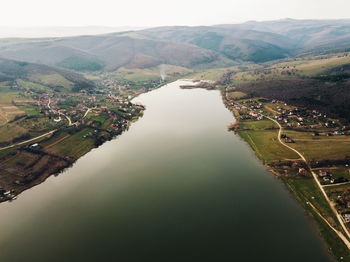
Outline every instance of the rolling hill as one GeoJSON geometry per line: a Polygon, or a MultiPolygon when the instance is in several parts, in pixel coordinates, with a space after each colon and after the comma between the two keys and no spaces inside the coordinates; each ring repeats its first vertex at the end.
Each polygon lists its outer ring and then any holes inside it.
{"type": "Polygon", "coordinates": [[[53,90],[59,92],[68,92],[72,91],[76,92],[82,89],[89,89],[94,87],[94,83],[88,80],[80,74],[70,71],[45,65],[31,63],[0,58],[0,82],[3,85],[10,84],[11,86],[15,85],[30,89],[37,89],[34,91],[49,91],[53,90]]]}
{"type": "Polygon", "coordinates": [[[103,68],[108,71],[112,71],[121,67],[142,68],[153,67],[162,64],[169,64],[186,67],[194,67],[203,64],[209,64],[223,59],[216,53],[210,50],[204,49],[194,45],[147,39],[125,36],[121,36],[117,34],[108,34],[110,35],[88,36],[61,38],[23,41],[15,39],[11,41],[0,40],[0,55],[10,58],[31,62],[40,63],[53,66],[59,66],[78,71],[89,70],[99,70],[103,68]]]}
{"type": "Polygon", "coordinates": [[[218,27],[230,30],[255,30],[261,32],[265,32],[274,33],[289,38],[292,42],[298,51],[310,50],[315,49],[320,50],[320,48],[332,50],[332,48],[350,46],[350,19],[330,20],[306,20],[284,19],[280,19],[282,20],[260,22],[254,21],[250,21],[242,24],[230,25],[218,25],[218,27]]]}
{"type": "Polygon", "coordinates": [[[252,96],[258,96],[281,100],[285,101],[294,105],[316,109],[336,117],[341,117],[350,123],[350,105],[348,102],[350,98],[350,94],[349,90],[350,84],[350,53],[339,53],[326,56],[308,57],[279,62],[261,66],[245,72],[233,72],[231,80],[237,90],[248,94],[252,96]]]}
{"type": "Polygon", "coordinates": [[[97,35],[56,38],[14,39],[0,39],[0,55],[11,59],[60,67],[76,71],[115,71],[120,68],[141,69],[153,68],[165,64],[195,69],[225,67],[240,64],[242,61],[260,63],[291,57],[320,54],[350,50],[350,20],[304,20],[282,19],[283,20],[260,22],[252,21],[241,24],[236,24],[192,27],[186,26],[160,27],[134,31],[112,33],[101,35],[97,35]]]}
{"type": "Polygon", "coordinates": [[[165,27],[143,30],[136,32],[137,35],[154,39],[165,39],[172,42],[191,44],[214,51],[224,56],[229,59],[236,60],[240,60],[258,62],[263,62],[286,57],[289,55],[290,51],[294,49],[294,45],[288,37],[268,32],[262,32],[251,30],[229,29],[212,26],[213,27],[165,27]]]}

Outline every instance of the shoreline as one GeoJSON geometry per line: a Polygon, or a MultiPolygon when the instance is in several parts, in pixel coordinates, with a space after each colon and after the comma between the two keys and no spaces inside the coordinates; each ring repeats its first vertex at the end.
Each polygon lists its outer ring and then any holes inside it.
{"type": "MultiPolygon", "coordinates": [[[[286,188],[291,194],[295,200],[300,203],[304,210],[313,220],[319,231],[319,234],[327,245],[327,252],[338,259],[340,259],[338,252],[339,247],[335,240],[340,238],[330,230],[331,228],[326,223],[327,221],[321,215],[316,212],[316,208],[312,208],[312,205],[306,204],[309,200],[300,192],[296,189],[295,185],[291,181],[268,164],[260,157],[257,151],[242,134],[239,130],[240,118],[238,110],[229,107],[229,106],[226,102],[223,91],[221,90],[221,94],[222,100],[226,108],[233,114],[235,121],[234,125],[235,133],[243,141],[248,144],[257,159],[265,166],[267,171],[271,173],[284,183],[286,188]]],[[[106,142],[116,138],[125,132],[134,121],[136,121],[143,116],[143,112],[129,121],[125,129],[122,129],[121,132],[116,135],[112,136],[101,144],[91,148],[78,158],[73,160],[67,160],[65,164],[58,167],[54,171],[45,173],[44,171],[35,181],[24,186],[10,195],[10,198],[0,199],[0,203],[14,199],[24,191],[43,183],[48,178],[53,175],[58,175],[68,169],[81,157],[87,154],[92,150],[102,145],[106,142]]],[[[350,261],[350,256],[344,256],[345,259],[340,261],[350,261]]],[[[191,86],[191,88],[206,88],[203,86],[191,86]]],[[[187,81],[191,81],[195,83],[195,80],[184,80],[187,81]]],[[[53,138],[51,136],[45,140],[53,138]]],[[[339,248],[343,250],[343,247],[339,248]]],[[[58,164],[61,163],[57,161],[58,164]]]]}
{"type": "MultiPolygon", "coordinates": [[[[237,132],[236,134],[240,139],[242,141],[250,148],[252,153],[254,157],[256,157],[259,162],[265,167],[266,171],[270,173],[278,179],[293,198],[302,208],[307,215],[311,218],[318,231],[318,234],[324,242],[326,250],[333,258],[337,260],[337,254],[333,252],[332,246],[334,243],[326,241],[330,238],[326,235],[330,234],[334,235],[334,237],[338,238],[338,236],[335,236],[335,233],[331,231],[328,225],[325,225],[325,222],[321,219],[319,215],[316,214],[314,209],[307,205],[305,199],[303,200],[302,194],[298,193],[291,183],[288,182],[288,178],[282,177],[284,175],[275,170],[263,161],[259,156],[256,150],[252,147],[248,141],[237,132]]],[[[349,261],[347,260],[340,260],[343,261],[349,261]]]]}
{"type": "MultiPolygon", "coordinates": [[[[34,187],[44,182],[51,176],[57,176],[74,165],[79,159],[93,150],[103,145],[104,143],[115,139],[129,129],[130,125],[142,117],[145,109],[134,115],[133,115],[131,119],[127,121],[126,125],[112,132],[107,132],[103,129],[100,130],[103,132],[108,133],[108,136],[104,136],[104,141],[98,141],[93,137],[94,143],[87,147],[84,147],[83,150],[78,157],[74,158],[70,157],[71,158],[64,157],[38,149],[31,148],[30,141],[25,141],[15,145],[11,146],[12,152],[0,158],[0,163],[5,163],[12,160],[11,158],[16,157],[17,154],[31,154],[37,157],[32,165],[32,168],[28,170],[22,181],[16,180],[16,178],[8,177],[3,178],[1,187],[7,190],[0,195],[0,203],[10,201],[16,200],[21,193],[34,187]]],[[[69,127],[58,130],[50,131],[51,135],[47,137],[46,136],[39,140],[35,139],[38,143],[43,144],[51,142],[56,145],[55,139],[67,131],[69,127]]],[[[79,134],[86,129],[90,130],[91,128],[83,125],[72,135],[79,134]]],[[[79,148],[79,141],[77,141],[76,147],[79,148]]]]}
{"type": "MultiPolygon", "coordinates": [[[[296,189],[295,185],[291,182],[289,178],[279,172],[267,163],[264,160],[260,154],[257,150],[242,134],[240,130],[240,126],[241,122],[239,112],[234,107],[230,107],[226,98],[225,94],[225,90],[220,89],[223,102],[226,108],[233,114],[235,122],[229,124],[228,129],[229,131],[233,131],[242,141],[248,145],[254,155],[260,163],[264,165],[267,171],[273,175],[282,182],[284,186],[303,209],[306,214],[310,217],[317,228],[319,235],[324,242],[328,254],[338,261],[350,261],[349,249],[348,249],[343,242],[344,247],[339,247],[339,236],[333,231],[329,222],[322,216],[312,204],[308,202],[304,195],[296,189]],[[339,249],[341,250],[339,253],[339,249]]],[[[348,239],[344,240],[348,242],[348,239]]]]}
{"type": "MultiPolygon", "coordinates": [[[[41,156],[36,161],[38,164],[44,157],[48,158],[46,163],[41,165],[36,171],[29,170],[27,174],[24,177],[24,182],[20,182],[14,178],[3,178],[0,184],[1,191],[0,189],[0,204],[4,202],[16,200],[21,193],[45,182],[50,176],[57,176],[73,166],[79,159],[93,150],[103,145],[104,143],[115,139],[129,129],[132,123],[133,123],[142,117],[146,108],[142,105],[143,109],[139,112],[135,112],[130,119],[126,120],[126,125],[112,131],[105,128],[92,128],[108,134],[104,136],[103,142],[94,138],[94,143],[86,148],[84,148],[82,153],[77,157],[63,157],[56,154],[49,153],[40,149],[38,150],[31,147],[31,142],[38,144],[47,143],[53,140],[55,145],[62,141],[60,140],[55,142],[55,137],[73,127],[72,125],[54,130],[34,138],[1,148],[0,151],[6,152],[9,150],[11,151],[0,157],[0,164],[10,161],[12,157],[19,153],[23,152],[41,156]],[[35,175],[32,174],[34,171],[35,175]]],[[[163,82],[152,89],[148,89],[143,92],[134,95],[130,97],[130,101],[133,105],[141,105],[132,102],[134,99],[140,95],[150,92],[168,84],[169,80],[164,80],[163,82]]],[[[83,125],[74,127],[79,130],[74,132],[78,133],[82,130],[87,129],[91,129],[91,127],[83,125]]],[[[76,147],[79,147],[79,141],[77,141],[76,147]]],[[[105,122],[109,122],[108,118],[105,122]]]]}

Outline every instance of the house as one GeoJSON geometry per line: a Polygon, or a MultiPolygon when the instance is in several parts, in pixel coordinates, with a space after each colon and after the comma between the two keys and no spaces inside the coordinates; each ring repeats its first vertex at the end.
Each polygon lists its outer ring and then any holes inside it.
{"type": "Polygon", "coordinates": [[[61,117],[57,117],[59,118],[54,118],[54,122],[60,122],[62,120],[61,117]]]}
{"type": "Polygon", "coordinates": [[[298,174],[302,175],[306,174],[306,169],[304,168],[299,168],[298,170],[298,174]]]}
{"type": "Polygon", "coordinates": [[[327,177],[325,176],[330,175],[328,171],[323,170],[319,170],[319,176],[322,177],[327,177]]]}
{"type": "Polygon", "coordinates": [[[343,218],[346,223],[350,222],[350,214],[343,214],[343,218]]]}
{"type": "Polygon", "coordinates": [[[289,137],[285,137],[284,140],[285,143],[295,143],[295,141],[289,137]]]}
{"type": "Polygon", "coordinates": [[[251,115],[253,117],[258,117],[258,113],[254,111],[250,112],[249,115],[251,115]]]}
{"type": "Polygon", "coordinates": [[[327,175],[323,177],[323,181],[325,182],[329,182],[331,178],[331,176],[329,175],[327,175]]]}

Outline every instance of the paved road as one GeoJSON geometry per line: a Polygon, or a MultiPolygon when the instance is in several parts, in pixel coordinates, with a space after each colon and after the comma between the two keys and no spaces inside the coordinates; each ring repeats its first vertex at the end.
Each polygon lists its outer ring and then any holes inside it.
{"type": "Polygon", "coordinates": [[[333,184],[321,185],[324,187],[330,187],[342,185],[350,184],[350,182],[342,182],[344,183],[339,183],[333,184]]]}
{"type": "Polygon", "coordinates": [[[39,139],[47,136],[52,134],[56,131],[58,130],[56,129],[39,136],[36,137],[19,143],[13,144],[9,146],[1,148],[0,147],[0,151],[1,151],[11,148],[22,145],[28,143],[35,141],[39,139]]]}

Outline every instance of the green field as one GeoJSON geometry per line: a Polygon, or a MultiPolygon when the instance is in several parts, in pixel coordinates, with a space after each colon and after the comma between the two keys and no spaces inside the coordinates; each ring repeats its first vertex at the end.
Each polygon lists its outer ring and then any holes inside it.
{"type": "Polygon", "coordinates": [[[291,144],[292,147],[300,151],[308,160],[327,159],[344,159],[345,156],[350,156],[350,136],[319,136],[317,137],[313,136],[313,133],[290,131],[285,130],[284,134],[285,133],[293,139],[297,143],[291,144]]]}
{"type": "Polygon", "coordinates": [[[35,137],[54,129],[57,128],[57,124],[45,117],[40,117],[36,118],[22,119],[12,122],[0,127],[0,142],[11,142],[15,138],[17,138],[26,134],[32,136],[30,137],[35,137]]]}
{"type": "Polygon", "coordinates": [[[40,83],[43,85],[54,86],[63,88],[63,91],[70,90],[74,86],[72,82],[68,80],[61,75],[57,73],[53,73],[55,74],[36,74],[29,76],[29,78],[31,81],[40,83]]]}
{"type": "Polygon", "coordinates": [[[258,157],[266,163],[289,159],[299,159],[299,156],[294,152],[280,144],[277,138],[278,130],[260,130],[238,131],[239,135],[249,144],[256,153],[258,157]]]}
{"type": "Polygon", "coordinates": [[[15,148],[8,148],[10,149],[0,150],[0,158],[5,156],[16,150],[15,148]]]}
{"type": "Polygon", "coordinates": [[[194,73],[187,76],[189,79],[202,80],[209,80],[218,81],[223,75],[225,73],[229,71],[228,69],[211,69],[211,70],[200,72],[194,73]]]}
{"type": "Polygon", "coordinates": [[[309,61],[304,61],[301,63],[296,64],[296,69],[300,70],[302,74],[310,76],[317,75],[324,73],[328,71],[333,68],[338,67],[345,64],[349,64],[350,62],[350,57],[346,56],[347,57],[341,57],[343,56],[335,55],[337,56],[330,57],[326,59],[317,59],[309,61]]]}
{"type": "Polygon", "coordinates": [[[120,78],[131,81],[155,81],[160,79],[161,77],[161,72],[165,74],[166,79],[171,79],[176,78],[189,73],[193,71],[186,68],[178,66],[170,65],[159,65],[161,66],[150,68],[145,69],[135,68],[125,68],[123,67],[118,69],[115,74],[117,78],[120,78]]]}
{"type": "Polygon", "coordinates": [[[14,98],[16,98],[18,96],[18,92],[10,92],[2,91],[4,92],[0,92],[0,104],[11,104],[14,98]]]}
{"type": "Polygon", "coordinates": [[[265,129],[275,128],[277,129],[278,127],[273,121],[269,120],[262,120],[258,121],[252,120],[242,120],[244,121],[240,121],[240,128],[243,129],[250,129],[254,130],[265,129]]]}
{"type": "Polygon", "coordinates": [[[18,85],[22,87],[27,89],[31,89],[36,91],[50,93],[54,91],[50,88],[46,86],[35,83],[29,81],[21,80],[23,79],[19,79],[16,81],[18,85]]]}
{"type": "Polygon", "coordinates": [[[230,99],[241,99],[245,97],[246,95],[247,97],[247,94],[243,92],[237,91],[233,91],[235,92],[229,92],[227,93],[227,97],[230,99]]]}
{"type": "Polygon", "coordinates": [[[252,66],[253,70],[249,70],[244,72],[238,72],[233,75],[233,83],[252,82],[270,80],[282,80],[295,79],[301,76],[312,77],[320,75],[340,66],[345,65],[350,63],[350,57],[341,53],[339,54],[333,54],[326,57],[312,57],[300,59],[296,61],[293,60],[289,61],[278,61],[267,66],[257,65],[252,66]]]}
{"type": "Polygon", "coordinates": [[[90,132],[94,131],[89,128],[84,128],[84,129],[72,135],[63,132],[58,136],[53,139],[51,139],[47,142],[43,143],[42,146],[45,151],[64,157],[68,156],[77,159],[85,154],[91,150],[94,146],[94,138],[84,138],[83,136],[90,132]]]}
{"type": "Polygon", "coordinates": [[[2,127],[0,127],[0,142],[11,142],[12,140],[13,139],[22,135],[29,132],[28,131],[26,128],[25,128],[14,123],[10,123],[12,124],[8,124],[2,127]]]}
{"type": "Polygon", "coordinates": [[[337,256],[342,256],[344,259],[344,261],[350,261],[350,255],[348,249],[339,238],[319,216],[310,205],[307,205],[306,202],[311,202],[319,211],[332,225],[337,227],[336,219],[333,214],[329,206],[325,200],[323,196],[317,187],[315,181],[310,178],[282,178],[281,179],[286,185],[291,192],[308,212],[310,214],[311,214],[317,223],[319,230],[323,237],[329,245],[331,249],[330,252],[337,256]]]}
{"type": "Polygon", "coordinates": [[[26,105],[28,106],[17,106],[20,110],[24,111],[27,115],[33,116],[37,116],[41,115],[41,114],[38,107],[36,106],[26,105]]]}

